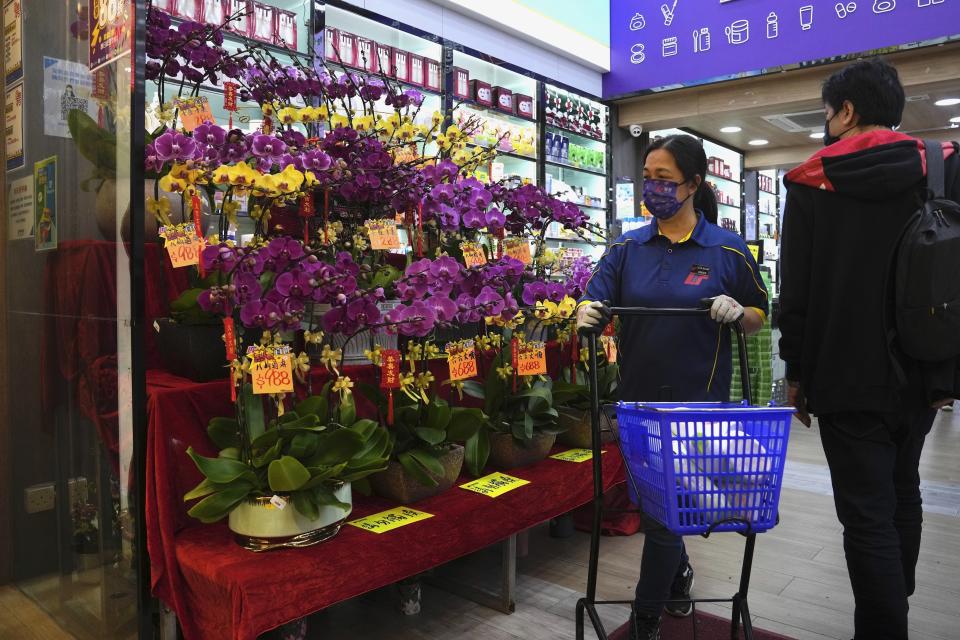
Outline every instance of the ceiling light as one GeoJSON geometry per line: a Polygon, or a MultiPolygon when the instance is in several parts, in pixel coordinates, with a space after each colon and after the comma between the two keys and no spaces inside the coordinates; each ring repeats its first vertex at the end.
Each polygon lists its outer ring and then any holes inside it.
{"type": "Polygon", "coordinates": [[[750,140],[748,144],[752,146],[763,146],[769,144],[769,141],[765,139],[753,139],[755,140],[750,140]]]}
{"type": "Polygon", "coordinates": [[[960,116],[958,116],[950,119],[950,122],[953,123],[960,123],[960,116]]]}
{"type": "Polygon", "coordinates": [[[944,107],[948,107],[958,105],[960,105],[960,98],[945,98],[935,102],[936,106],[944,107]]]}
{"type": "Polygon", "coordinates": [[[822,132],[815,132],[809,134],[809,137],[813,139],[821,139],[826,135],[822,132]]]}
{"type": "Polygon", "coordinates": [[[742,130],[742,128],[738,126],[728,126],[720,129],[720,133],[729,134],[740,133],[742,130]]]}

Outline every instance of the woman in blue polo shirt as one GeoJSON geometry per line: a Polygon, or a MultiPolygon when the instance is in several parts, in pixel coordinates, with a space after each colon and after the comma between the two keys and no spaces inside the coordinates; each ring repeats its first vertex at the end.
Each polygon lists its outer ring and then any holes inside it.
{"type": "MultiPolygon", "coordinates": [[[[619,348],[621,365],[620,398],[626,401],[728,401],[732,366],[730,333],[721,326],[739,319],[749,334],[761,329],[768,309],[767,293],[755,261],[741,237],[716,226],[717,204],[713,191],[705,183],[707,159],[701,143],[691,136],[677,135],[655,140],[647,150],[644,169],[644,202],[656,222],[629,232],[616,241],[599,261],[577,313],[578,329],[598,332],[610,321],[610,313],[604,303],[625,307],[697,308],[704,298],[714,298],[709,317],[622,318],[619,348]]],[[[682,540],[655,522],[645,521],[645,539],[640,580],[637,586],[636,619],[630,637],[646,640],[659,638],[660,614],[665,609],[670,615],[685,616],[693,609],[688,597],[694,580],[682,540]],[[663,606],[662,599],[685,600],[663,606]]]]}

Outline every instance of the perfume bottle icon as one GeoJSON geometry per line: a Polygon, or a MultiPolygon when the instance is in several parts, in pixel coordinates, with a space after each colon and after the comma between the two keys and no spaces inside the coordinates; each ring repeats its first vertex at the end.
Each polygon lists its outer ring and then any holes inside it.
{"type": "Polygon", "coordinates": [[[694,52],[699,53],[709,51],[711,47],[711,39],[710,32],[708,27],[703,27],[693,32],[694,46],[694,52]]]}
{"type": "Polygon", "coordinates": [[[770,12],[766,19],[767,31],[766,37],[769,39],[776,39],[779,35],[779,28],[778,15],[774,12],[770,12]]]}

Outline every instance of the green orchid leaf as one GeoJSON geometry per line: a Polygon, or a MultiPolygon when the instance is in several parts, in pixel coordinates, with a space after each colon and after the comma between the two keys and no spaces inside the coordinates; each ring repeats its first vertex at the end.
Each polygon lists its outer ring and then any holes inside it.
{"type": "Polygon", "coordinates": [[[312,489],[337,477],[347,468],[347,463],[343,463],[335,466],[317,467],[311,467],[307,470],[311,473],[311,479],[303,486],[303,490],[312,489]]]}
{"type": "Polygon", "coordinates": [[[207,431],[209,438],[221,449],[226,449],[232,447],[240,447],[239,424],[236,419],[223,417],[214,417],[208,424],[207,431]]]}
{"type": "Polygon", "coordinates": [[[481,429],[473,436],[465,441],[465,460],[469,473],[475,477],[479,477],[486,465],[490,454],[490,445],[489,432],[485,429],[481,429]]]}
{"type": "Polygon", "coordinates": [[[251,448],[256,451],[268,448],[274,445],[280,437],[280,433],[278,429],[271,429],[266,431],[252,441],[251,448]]]}
{"type": "Polygon", "coordinates": [[[310,473],[300,461],[290,456],[284,456],[277,460],[271,462],[268,468],[268,482],[271,490],[275,492],[288,492],[300,490],[310,479],[310,473]]]}
{"type": "Polygon", "coordinates": [[[256,440],[260,435],[264,433],[266,424],[264,415],[263,398],[259,395],[253,394],[252,385],[242,384],[241,402],[243,403],[243,413],[248,435],[251,440],[256,440]]]}
{"type": "Polygon", "coordinates": [[[349,428],[357,433],[365,443],[374,436],[380,426],[375,421],[367,419],[362,419],[357,421],[352,425],[349,428]]]}
{"type": "Polygon", "coordinates": [[[313,492],[316,503],[320,506],[336,507],[346,512],[352,509],[352,505],[340,501],[334,494],[333,490],[324,486],[314,488],[313,492]]]}
{"type": "Polygon", "coordinates": [[[412,455],[410,451],[399,455],[398,460],[408,474],[420,484],[426,487],[434,487],[438,486],[438,482],[431,477],[427,471],[427,467],[422,464],[419,459],[412,455]]]}
{"type": "Polygon", "coordinates": [[[532,440],[534,433],[534,424],[532,416],[530,414],[526,414],[524,417],[523,429],[524,439],[528,440],[532,440]]]}
{"type": "Polygon", "coordinates": [[[408,453],[433,475],[442,477],[445,473],[445,469],[439,460],[439,456],[433,452],[423,448],[410,449],[408,453]]]}
{"type": "Polygon", "coordinates": [[[313,433],[297,433],[293,437],[287,450],[287,454],[296,458],[301,459],[307,458],[314,455],[317,451],[320,440],[320,435],[313,433]]]}
{"type": "Polygon", "coordinates": [[[445,441],[446,437],[446,432],[441,429],[436,429],[425,427],[414,428],[414,430],[420,440],[434,446],[438,445],[445,441]]]}
{"type": "Polygon", "coordinates": [[[352,393],[346,395],[340,404],[340,423],[345,426],[353,425],[356,421],[356,408],[354,396],[352,393]]]}
{"type": "Polygon", "coordinates": [[[261,454],[254,457],[253,462],[254,467],[258,469],[262,469],[280,457],[284,442],[278,439],[273,445],[261,454]]]}
{"type": "Polygon", "coordinates": [[[216,522],[224,518],[243,500],[248,497],[252,490],[251,485],[245,483],[236,486],[232,486],[221,491],[211,494],[196,504],[188,511],[188,515],[208,524],[216,522]]]}
{"type": "Polygon", "coordinates": [[[240,460],[240,453],[238,448],[234,447],[229,447],[221,450],[218,454],[218,458],[230,459],[235,460],[240,460]]]}
{"type": "MultiPolygon", "coordinates": [[[[475,380],[469,380],[464,382],[463,391],[469,396],[477,399],[484,400],[485,398],[485,387],[475,380]]],[[[490,375],[496,375],[495,373],[490,375]]]]}
{"type": "Polygon", "coordinates": [[[319,439],[317,454],[311,461],[317,466],[338,464],[351,459],[364,448],[364,442],[358,433],[350,429],[338,429],[338,430],[322,434],[319,439]]]}
{"type": "Polygon", "coordinates": [[[208,478],[204,478],[197,486],[186,494],[185,494],[183,499],[185,502],[191,500],[203,497],[219,491],[221,491],[230,486],[231,485],[223,485],[211,482],[208,478]]]}
{"type": "Polygon", "coordinates": [[[475,435],[484,424],[486,417],[481,410],[472,408],[458,408],[453,409],[450,421],[447,430],[447,440],[451,442],[464,442],[475,435]]]}
{"type": "Polygon", "coordinates": [[[220,484],[228,484],[240,478],[245,478],[255,483],[256,477],[251,468],[242,462],[227,458],[208,458],[195,453],[192,447],[186,451],[202,474],[212,482],[220,484]]]}
{"type": "Polygon", "coordinates": [[[319,509],[312,491],[307,491],[298,491],[293,494],[293,505],[296,510],[305,517],[311,520],[316,520],[319,516],[319,509]]]}
{"type": "MultiPolygon", "coordinates": [[[[427,406],[426,417],[426,427],[431,430],[444,432],[450,419],[451,411],[450,407],[445,401],[440,398],[436,398],[427,406]]],[[[438,444],[439,442],[434,443],[427,440],[431,444],[438,444]]]]}

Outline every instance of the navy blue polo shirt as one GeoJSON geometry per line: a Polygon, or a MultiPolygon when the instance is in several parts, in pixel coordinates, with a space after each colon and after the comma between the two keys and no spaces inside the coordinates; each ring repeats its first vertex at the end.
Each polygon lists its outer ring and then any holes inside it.
{"type": "MultiPolygon", "coordinates": [[[[637,307],[697,308],[702,299],[727,294],[744,306],[758,309],[765,318],[768,310],[768,295],[755,260],[741,237],[708,222],[701,214],[697,224],[689,236],[674,244],[661,233],[656,223],[628,232],[611,245],[598,264],[581,301],[610,301],[613,306],[637,307]]],[[[728,401],[732,368],[731,353],[731,333],[708,317],[658,317],[621,319],[619,358],[621,370],[620,399],[626,401],[728,401]]]]}

